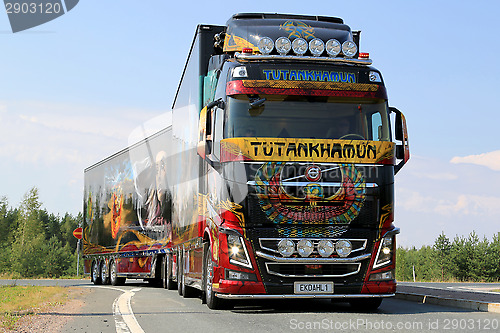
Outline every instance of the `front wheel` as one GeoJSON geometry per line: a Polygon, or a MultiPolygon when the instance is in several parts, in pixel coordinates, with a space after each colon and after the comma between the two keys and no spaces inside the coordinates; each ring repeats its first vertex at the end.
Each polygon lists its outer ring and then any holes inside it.
{"type": "Polygon", "coordinates": [[[213,274],[213,269],[214,265],[210,249],[210,246],[207,246],[204,255],[204,270],[203,275],[204,295],[206,303],[209,308],[214,310],[219,309],[227,309],[231,307],[231,304],[229,300],[223,299],[216,297],[212,287],[214,272],[213,274]]]}

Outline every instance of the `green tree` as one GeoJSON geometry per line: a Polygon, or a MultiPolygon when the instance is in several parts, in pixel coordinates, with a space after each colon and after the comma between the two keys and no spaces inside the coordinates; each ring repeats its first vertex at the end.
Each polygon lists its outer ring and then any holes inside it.
{"type": "Polygon", "coordinates": [[[434,248],[437,254],[435,259],[441,272],[441,276],[440,277],[441,281],[448,280],[451,276],[450,268],[451,262],[451,250],[452,246],[450,240],[445,236],[444,232],[439,235],[434,244],[434,248]]]}
{"type": "Polygon", "coordinates": [[[55,234],[44,245],[44,251],[45,255],[43,259],[44,276],[49,277],[58,277],[64,274],[68,269],[71,265],[72,254],[70,250],[67,246],[63,247],[61,242],[55,234]]]}
{"type": "Polygon", "coordinates": [[[40,262],[43,257],[43,247],[45,239],[44,232],[39,213],[41,205],[39,198],[38,191],[35,187],[25,194],[19,210],[18,219],[18,227],[15,233],[15,240],[12,245],[12,271],[23,277],[31,277],[39,275],[43,273],[43,269],[40,262]]]}

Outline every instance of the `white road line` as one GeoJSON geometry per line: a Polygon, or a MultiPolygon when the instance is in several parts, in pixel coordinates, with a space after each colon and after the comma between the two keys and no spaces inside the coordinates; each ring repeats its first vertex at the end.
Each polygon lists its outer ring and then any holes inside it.
{"type": "Polygon", "coordinates": [[[115,301],[113,305],[114,319],[115,317],[116,333],[144,333],[135,316],[132,310],[130,302],[132,297],[136,292],[141,290],[141,288],[136,288],[126,292],[119,296],[115,301]]]}
{"type": "Polygon", "coordinates": [[[141,288],[137,288],[130,290],[125,290],[120,288],[104,286],[89,286],[89,287],[109,289],[114,290],[121,291],[123,294],[116,298],[113,303],[113,315],[115,320],[116,332],[119,333],[145,333],[139,324],[132,310],[131,305],[131,299],[135,293],[141,290],[141,288]]]}

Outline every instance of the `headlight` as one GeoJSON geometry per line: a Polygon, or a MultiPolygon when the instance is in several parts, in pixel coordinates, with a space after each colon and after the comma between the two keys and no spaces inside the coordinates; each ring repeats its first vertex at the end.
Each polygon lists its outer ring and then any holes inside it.
{"type": "Polygon", "coordinates": [[[307,257],[312,253],[314,249],[314,245],[312,241],[308,239],[302,239],[298,242],[297,246],[297,250],[299,254],[303,257],[307,257]]]}
{"type": "Polygon", "coordinates": [[[263,37],[259,40],[258,45],[258,47],[260,51],[263,55],[267,55],[271,53],[274,47],[274,43],[272,39],[268,37],[263,37]]]}
{"type": "Polygon", "coordinates": [[[317,38],[313,38],[309,43],[309,49],[311,53],[315,56],[320,56],[323,52],[325,48],[325,44],[324,43],[321,39],[317,38]]]}
{"type": "Polygon", "coordinates": [[[329,240],[320,240],[317,246],[317,250],[319,254],[323,257],[328,257],[334,252],[335,248],[335,246],[333,242],[329,240]]]}
{"type": "Polygon", "coordinates": [[[352,41],[347,41],[342,44],[342,51],[345,56],[349,58],[350,58],[354,57],[357,52],[357,48],[356,44],[352,41]]]}
{"type": "Polygon", "coordinates": [[[295,245],[293,241],[289,239],[282,239],[278,244],[278,252],[284,257],[290,257],[295,251],[295,245]]]}
{"type": "Polygon", "coordinates": [[[307,51],[308,45],[306,40],[302,38],[296,38],[292,43],[292,48],[295,54],[298,55],[302,55],[306,53],[307,51]]]}
{"type": "Polygon", "coordinates": [[[338,240],[335,245],[337,254],[341,257],[346,257],[351,253],[352,249],[352,245],[350,241],[348,240],[338,240]]]}
{"type": "Polygon", "coordinates": [[[241,237],[231,234],[227,236],[227,243],[228,247],[229,259],[230,263],[233,264],[249,268],[253,268],[252,267],[248,254],[246,247],[241,237]]]}
{"type": "Polygon", "coordinates": [[[393,258],[393,248],[394,250],[393,241],[394,237],[395,236],[391,235],[383,238],[379,247],[375,263],[374,264],[373,268],[375,268],[391,263],[393,258]]]}
{"type": "Polygon", "coordinates": [[[328,55],[332,57],[336,57],[341,51],[341,45],[339,41],[335,39],[331,39],[326,42],[326,50],[328,55]]]}
{"type": "Polygon", "coordinates": [[[282,55],[286,55],[291,49],[291,42],[288,38],[284,37],[280,37],[276,40],[275,45],[276,49],[279,54],[282,55]]]}

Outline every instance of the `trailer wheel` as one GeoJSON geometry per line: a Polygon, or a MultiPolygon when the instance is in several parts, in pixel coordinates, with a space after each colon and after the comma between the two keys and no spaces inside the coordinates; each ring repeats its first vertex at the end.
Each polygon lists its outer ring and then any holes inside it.
{"type": "Polygon", "coordinates": [[[101,281],[103,285],[106,285],[110,283],[109,275],[109,271],[107,271],[107,267],[106,262],[105,260],[102,260],[100,268],[100,271],[101,281]]]}
{"type": "Polygon", "coordinates": [[[356,310],[360,311],[371,312],[376,311],[381,304],[383,299],[380,297],[376,298],[363,298],[353,299],[349,300],[350,305],[356,310]]]}
{"type": "Polygon", "coordinates": [[[163,287],[168,290],[172,290],[176,288],[176,285],[172,278],[172,258],[171,254],[167,254],[163,259],[162,269],[163,283],[163,287]]]}
{"type": "Polygon", "coordinates": [[[178,294],[182,296],[183,295],[182,280],[183,273],[182,270],[182,256],[180,252],[178,252],[177,255],[177,286],[178,294]]]}
{"type": "Polygon", "coordinates": [[[190,287],[185,284],[185,276],[183,270],[184,262],[184,258],[183,253],[179,255],[178,260],[178,268],[177,283],[178,291],[179,295],[181,295],[185,298],[191,298],[195,296],[195,292],[194,288],[190,287]]]}
{"type": "Polygon", "coordinates": [[[212,287],[213,277],[213,270],[214,264],[210,250],[210,246],[207,246],[205,250],[204,257],[204,270],[203,275],[204,295],[206,303],[209,308],[214,310],[219,309],[228,309],[232,307],[232,302],[228,300],[216,297],[212,287]]]}
{"type": "Polygon", "coordinates": [[[92,263],[91,278],[92,282],[96,285],[98,285],[102,284],[102,281],[100,275],[100,268],[97,261],[94,260],[92,263]]]}
{"type": "Polygon", "coordinates": [[[124,285],[126,278],[117,276],[117,266],[115,260],[111,260],[113,261],[110,264],[110,272],[109,277],[111,285],[116,286],[124,285]]]}

